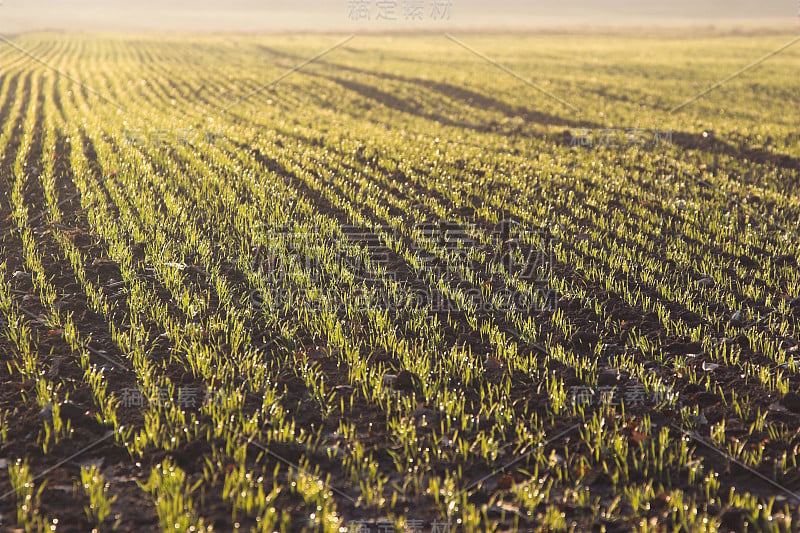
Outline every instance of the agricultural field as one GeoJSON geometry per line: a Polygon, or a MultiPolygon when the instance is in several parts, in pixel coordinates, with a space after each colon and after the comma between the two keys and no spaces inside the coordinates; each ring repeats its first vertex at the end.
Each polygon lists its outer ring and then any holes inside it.
{"type": "Polygon", "coordinates": [[[9,531],[357,531],[361,532],[584,531],[797,531],[800,527],[800,47],[793,34],[768,31],[683,33],[677,30],[653,36],[635,33],[419,34],[153,35],[39,32],[3,38],[0,90],[0,526],[9,531]],[[780,52],[736,75],[741,68],[783,46],[780,52]]]}

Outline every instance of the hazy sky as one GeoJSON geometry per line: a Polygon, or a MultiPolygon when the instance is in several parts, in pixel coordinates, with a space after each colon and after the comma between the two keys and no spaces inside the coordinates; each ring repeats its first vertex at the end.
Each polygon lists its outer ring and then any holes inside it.
{"type": "Polygon", "coordinates": [[[799,28],[798,0],[663,0],[368,0],[364,1],[344,0],[0,0],[0,32],[5,34],[41,29],[50,29],[162,31],[170,30],[237,31],[313,30],[373,31],[422,28],[448,30],[474,28],[517,28],[624,25],[672,25],[690,22],[705,24],[723,21],[768,20],[799,28]]]}

